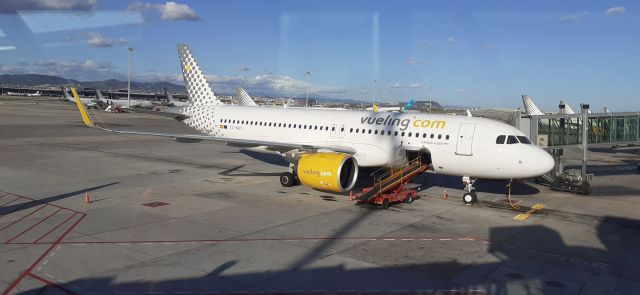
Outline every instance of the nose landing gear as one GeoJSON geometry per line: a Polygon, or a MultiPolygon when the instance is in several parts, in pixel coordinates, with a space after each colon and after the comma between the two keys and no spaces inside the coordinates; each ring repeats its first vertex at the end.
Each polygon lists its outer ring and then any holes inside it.
{"type": "Polygon", "coordinates": [[[477,179],[466,176],[464,176],[463,178],[462,176],[462,181],[465,187],[465,189],[464,187],[465,192],[463,195],[463,200],[464,204],[469,205],[476,203],[478,200],[476,191],[473,185],[476,181],[477,179]]]}

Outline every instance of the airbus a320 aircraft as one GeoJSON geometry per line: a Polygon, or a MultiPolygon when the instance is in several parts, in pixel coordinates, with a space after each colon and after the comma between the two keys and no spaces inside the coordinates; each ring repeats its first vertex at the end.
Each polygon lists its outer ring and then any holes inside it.
{"type": "MultiPolygon", "coordinates": [[[[77,103],[84,122],[88,126],[112,132],[169,137],[179,139],[213,140],[248,147],[263,147],[267,150],[277,152],[290,162],[289,171],[282,174],[279,180],[283,186],[291,186],[297,181],[316,189],[334,192],[344,192],[352,189],[358,176],[359,167],[376,167],[389,165],[404,157],[419,157],[429,164],[431,172],[472,178],[505,179],[516,179],[540,176],[550,171],[554,165],[554,160],[547,152],[531,143],[523,133],[512,126],[484,118],[410,113],[378,113],[362,111],[339,111],[297,108],[267,108],[223,105],[215,96],[187,45],[177,45],[185,83],[191,103],[183,113],[190,115],[183,122],[204,134],[196,135],[141,132],[106,129],[95,124],[81,103],[77,103]]],[[[475,203],[477,199],[472,180],[465,183],[464,203],[475,203]]]]}

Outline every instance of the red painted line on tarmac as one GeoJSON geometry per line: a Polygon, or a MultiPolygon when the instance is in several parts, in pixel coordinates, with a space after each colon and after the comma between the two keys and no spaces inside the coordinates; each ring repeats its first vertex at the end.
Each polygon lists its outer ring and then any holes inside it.
{"type": "Polygon", "coordinates": [[[8,193],[3,194],[5,195],[0,196],[0,199],[10,194],[8,193]]]}
{"type": "Polygon", "coordinates": [[[18,196],[17,197],[17,198],[13,200],[2,205],[0,205],[0,208],[4,207],[4,206],[14,202],[20,199],[22,197],[18,196]]]}
{"type": "Polygon", "coordinates": [[[9,286],[1,295],[6,295],[10,293],[26,276],[30,274],[35,267],[37,265],[55,248],[60,242],[72,229],[76,227],[79,222],[82,221],[86,214],[80,213],[82,214],[79,219],[66,230],[57,240],[53,242],[47,250],[27,269],[13,282],[9,286]]]}
{"type": "Polygon", "coordinates": [[[11,226],[27,217],[37,212],[47,206],[45,203],[44,205],[38,208],[37,210],[33,211],[17,220],[6,226],[0,229],[0,231],[1,231],[11,226]]]}
{"type": "MultiPolygon", "coordinates": [[[[20,233],[4,243],[7,244],[16,239],[25,233],[34,228],[38,225],[45,221],[45,220],[49,218],[57,213],[63,209],[58,209],[58,210],[52,213],[46,217],[30,227],[21,232],[20,233]]],[[[32,244],[31,242],[30,244],[32,244]]]]}
{"type": "Polygon", "coordinates": [[[49,234],[63,225],[68,221],[77,215],[77,213],[74,213],[66,219],[61,223],[60,223],[54,227],[42,236],[33,242],[34,244],[36,243],[45,237],[49,234]]]}
{"type": "Polygon", "coordinates": [[[27,275],[33,278],[42,282],[47,286],[50,286],[58,289],[69,294],[78,294],[74,292],[56,284],[39,276],[32,273],[28,273],[27,275]]]}

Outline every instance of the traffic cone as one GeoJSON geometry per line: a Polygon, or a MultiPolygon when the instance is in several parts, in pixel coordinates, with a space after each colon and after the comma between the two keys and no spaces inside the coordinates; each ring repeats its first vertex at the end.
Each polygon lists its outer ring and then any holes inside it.
{"type": "Polygon", "coordinates": [[[84,204],[88,204],[91,203],[91,202],[88,192],[85,192],[84,200],[84,204]]]}
{"type": "Polygon", "coordinates": [[[445,188],[443,195],[443,199],[446,199],[444,200],[448,199],[448,194],[445,188]]]}

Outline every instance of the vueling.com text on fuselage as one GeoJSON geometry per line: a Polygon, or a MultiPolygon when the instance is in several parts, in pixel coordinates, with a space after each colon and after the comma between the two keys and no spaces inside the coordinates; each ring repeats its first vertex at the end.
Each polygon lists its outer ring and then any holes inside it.
{"type": "Polygon", "coordinates": [[[417,128],[425,128],[444,129],[447,121],[441,120],[415,119],[417,117],[412,117],[411,119],[407,119],[391,118],[391,115],[387,115],[386,117],[361,117],[361,124],[375,125],[390,126],[396,126],[403,131],[407,129],[410,125],[417,128]]]}

